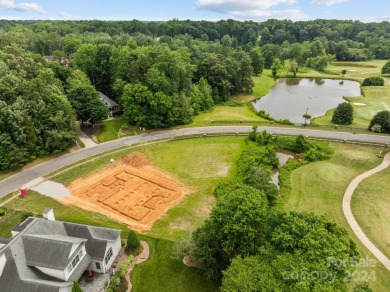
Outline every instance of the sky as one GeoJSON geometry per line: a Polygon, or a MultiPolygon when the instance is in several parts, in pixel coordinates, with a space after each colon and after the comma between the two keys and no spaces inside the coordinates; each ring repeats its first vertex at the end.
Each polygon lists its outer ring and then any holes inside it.
{"type": "Polygon", "coordinates": [[[390,21],[390,0],[384,0],[32,0],[0,0],[0,19],[12,19],[33,20],[37,19],[54,20],[78,20],[83,19],[88,20],[92,19],[107,20],[130,20],[135,19],[147,21],[167,21],[175,18],[181,20],[187,19],[216,21],[224,19],[263,21],[271,18],[280,19],[289,19],[295,21],[317,19],[344,19],[359,20],[363,22],[371,22],[390,21]]]}

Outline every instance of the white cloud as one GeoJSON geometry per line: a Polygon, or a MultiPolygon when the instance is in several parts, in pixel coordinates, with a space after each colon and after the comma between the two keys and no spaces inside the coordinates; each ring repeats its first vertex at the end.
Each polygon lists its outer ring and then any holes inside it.
{"type": "Polygon", "coordinates": [[[16,3],[12,0],[0,0],[0,8],[3,8],[11,10],[22,11],[31,11],[36,12],[41,14],[45,14],[46,13],[44,9],[37,4],[33,2],[27,3],[28,2],[20,3],[16,3]]]}
{"type": "Polygon", "coordinates": [[[244,12],[240,11],[232,11],[231,14],[236,17],[244,19],[283,19],[298,20],[302,20],[308,18],[299,10],[282,10],[278,11],[255,10],[251,11],[244,12]]]}
{"type": "Polygon", "coordinates": [[[70,18],[74,16],[70,13],[66,11],[61,11],[57,14],[61,17],[64,18],[70,18]]]}
{"type": "Polygon", "coordinates": [[[304,14],[299,10],[295,9],[287,10],[277,10],[273,11],[268,9],[274,6],[283,5],[292,5],[297,3],[297,0],[197,0],[197,7],[202,9],[209,10],[230,15],[242,19],[267,19],[271,18],[282,19],[294,19],[294,20],[306,18],[304,14]]]}
{"type": "Polygon", "coordinates": [[[363,22],[377,22],[390,21],[390,16],[383,16],[381,17],[370,17],[355,19],[358,20],[359,20],[363,22]]]}
{"type": "Polygon", "coordinates": [[[331,6],[337,4],[347,2],[349,2],[349,0],[312,0],[311,2],[312,4],[316,4],[320,5],[322,4],[327,6],[331,6]]]}
{"type": "Polygon", "coordinates": [[[3,20],[21,20],[23,19],[19,17],[7,16],[0,16],[0,19],[3,20]]]}
{"type": "Polygon", "coordinates": [[[276,6],[280,4],[296,4],[298,0],[263,0],[259,1],[253,0],[197,0],[197,6],[205,9],[212,10],[220,12],[242,11],[257,10],[264,10],[269,8],[273,6],[276,6]]]}

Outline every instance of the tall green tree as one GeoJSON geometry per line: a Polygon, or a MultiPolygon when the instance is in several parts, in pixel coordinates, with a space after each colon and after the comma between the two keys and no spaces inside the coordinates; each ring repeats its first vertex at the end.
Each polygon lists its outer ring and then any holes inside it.
{"type": "Polygon", "coordinates": [[[251,64],[253,68],[255,75],[257,76],[263,72],[264,66],[264,59],[262,55],[261,49],[259,47],[255,47],[250,50],[249,55],[251,59],[251,64]]]}
{"type": "Polygon", "coordinates": [[[332,122],[338,124],[351,124],[353,121],[353,109],[352,105],[348,102],[344,102],[340,104],[339,104],[335,110],[334,111],[332,118],[332,122]]]}
{"type": "Polygon", "coordinates": [[[95,85],[96,83],[97,66],[96,62],[97,50],[97,46],[92,44],[85,44],[81,46],[80,46],[74,56],[75,63],[77,66],[79,68],[88,76],[92,84],[95,85]]]}

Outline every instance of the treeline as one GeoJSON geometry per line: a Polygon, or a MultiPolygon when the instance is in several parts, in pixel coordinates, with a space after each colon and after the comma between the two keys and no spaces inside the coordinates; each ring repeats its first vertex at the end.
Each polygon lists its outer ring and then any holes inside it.
{"type": "Polygon", "coordinates": [[[0,170],[16,168],[37,157],[64,150],[74,144],[78,125],[76,121],[98,123],[108,115],[107,109],[99,99],[98,91],[102,92],[118,102],[122,107],[123,114],[130,124],[148,128],[162,128],[191,122],[193,116],[211,109],[214,105],[227,101],[231,95],[251,92],[253,86],[252,75],[261,74],[264,68],[271,69],[275,77],[288,59],[291,71],[295,75],[298,70],[307,67],[326,72],[326,66],[332,59],[347,60],[358,60],[374,58],[390,58],[388,23],[368,24],[350,21],[322,20],[298,22],[270,20],[262,23],[239,22],[231,20],[215,22],[195,21],[142,22],[138,21],[113,22],[91,21],[14,21],[0,20],[1,111],[0,148],[0,170]],[[44,61],[43,56],[49,56],[49,62],[44,61]]]}
{"type": "Polygon", "coordinates": [[[390,22],[374,23],[363,23],[359,21],[343,20],[327,20],[321,19],[309,21],[293,22],[289,20],[276,20],[272,19],[259,23],[251,21],[240,22],[229,19],[216,22],[202,21],[185,21],[173,20],[166,22],[144,22],[136,20],[107,22],[94,20],[94,21],[17,21],[0,20],[0,28],[2,32],[0,44],[8,44],[15,42],[43,55],[50,55],[57,50],[62,50],[70,53],[74,44],[74,39],[68,35],[76,35],[79,40],[84,43],[108,43],[116,45],[121,44],[129,35],[141,38],[144,36],[149,37],[153,40],[161,36],[174,37],[180,35],[185,35],[193,39],[200,39],[204,41],[215,41],[220,40],[226,35],[232,37],[235,48],[239,46],[248,51],[260,41],[260,45],[273,44],[279,46],[297,43],[312,42],[317,39],[322,40],[327,54],[335,54],[340,61],[352,61],[365,60],[373,58],[382,59],[390,59],[390,22]]]}
{"type": "Polygon", "coordinates": [[[0,52],[0,170],[14,169],[38,157],[65,150],[74,144],[78,127],[74,110],[66,95],[61,81],[56,78],[52,70],[48,68],[41,56],[21,49],[15,46],[6,46],[0,52]]]}

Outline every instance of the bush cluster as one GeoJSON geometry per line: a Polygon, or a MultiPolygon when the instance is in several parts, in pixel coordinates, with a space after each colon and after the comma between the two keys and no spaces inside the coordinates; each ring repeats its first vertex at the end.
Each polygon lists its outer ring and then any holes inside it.
{"type": "Polygon", "coordinates": [[[134,256],[130,255],[122,264],[119,270],[116,271],[113,276],[109,285],[106,290],[106,292],[114,292],[116,288],[119,284],[121,280],[121,278],[125,276],[125,273],[127,268],[133,260],[134,258],[134,256]]]}
{"type": "Polygon", "coordinates": [[[384,79],[381,77],[369,77],[363,80],[362,86],[384,86],[384,79]]]}

